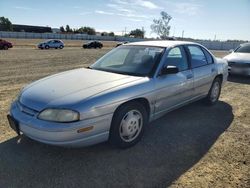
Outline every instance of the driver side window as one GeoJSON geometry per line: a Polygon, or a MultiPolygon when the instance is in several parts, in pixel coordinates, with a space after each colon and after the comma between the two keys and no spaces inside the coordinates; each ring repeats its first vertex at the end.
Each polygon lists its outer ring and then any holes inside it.
{"type": "Polygon", "coordinates": [[[170,50],[167,56],[166,62],[165,66],[175,66],[180,70],[178,71],[183,71],[188,69],[188,64],[186,55],[184,50],[183,47],[179,46],[181,47],[175,47],[170,50]]]}

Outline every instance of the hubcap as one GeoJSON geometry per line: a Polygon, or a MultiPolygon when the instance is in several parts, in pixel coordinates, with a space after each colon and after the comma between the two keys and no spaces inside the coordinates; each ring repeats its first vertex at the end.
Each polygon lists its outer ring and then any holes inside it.
{"type": "Polygon", "coordinates": [[[219,82],[215,82],[213,85],[211,92],[211,98],[212,102],[216,101],[218,98],[220,89],[220,85],[219,82]]]}
{"type": "Polygon", "coordinates": [[[127,112],[124,116],[120,124],[120,136],[124,142],[130,142],[137,138],[141,131],[143,122],[142,114],[139,111],[135,110],[130,110],[132,111],[127,112]]]}

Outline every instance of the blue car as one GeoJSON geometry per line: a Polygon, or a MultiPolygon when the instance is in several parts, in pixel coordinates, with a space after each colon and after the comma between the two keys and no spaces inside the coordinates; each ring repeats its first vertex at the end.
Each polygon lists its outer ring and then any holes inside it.
{"type": "Polygon", "coordinates": [[[48,49],[52,48],[57,49],[63,49],[64,47],[64,43],[60,40],[49,40],[39,43],[37,47],[40,49],[48,49]]]}

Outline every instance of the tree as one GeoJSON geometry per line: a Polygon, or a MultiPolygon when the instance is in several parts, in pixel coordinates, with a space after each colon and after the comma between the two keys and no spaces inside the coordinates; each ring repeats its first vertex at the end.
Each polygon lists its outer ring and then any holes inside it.
{"type": "Polygon", "coordinates": [[[136,38],[144,38],[144,36],[145,32],[143,30],[139,29],[135,29],[135,30],[130,31],[129,36],[132,36],[136,38]]]}
{"type": "Polygon", "coordinates": [[[108,36],[115,36],[114,32],[110,32],[109,31],[108,36]]]}
{"type": "Polygon", "coordinates": [[[109,34],[107,32],[103,32],[102,31],[101,36],[107,36],[109,34]]]}
{"type": "Polygon", "coordinates": [[[66,31],[67,32],[73,32],[69,25],[66,25],[66,29],[65,27],[66,31]]]}
{"type": "Polygon", "coordinates": [[[0,17],[0,30],[5,31],[13,31],[12,23],[11,22],[8,18],[2,17],[0,17]]]}
{"type": "Polygon", "coordinates": [[[170,31],[171,25],[170,27],[169,23],[172,18],[169,14],[163,11],[159,14],[161,14],[161,18],[159,19],[154,19],[153,21],[153,25],[152,23],[151,28],[152,32],[156,33],[161,39],[165,39],[168,38],[170,31]]]}
{"type": "Polygon", "coordinates": [[[61,25],[60,30],[62,33],[66,31],[65,30],[63,26],[62,27],[61,25]]]}
{"type": "Polygon", "coordinates": [[[86,27],[82,27],[78,29],[78,32],[81,33],[85,33],[89,35],[95,35],[96,33],[96,32],[94,28],[88,27],[84,26],[86,27]]]}

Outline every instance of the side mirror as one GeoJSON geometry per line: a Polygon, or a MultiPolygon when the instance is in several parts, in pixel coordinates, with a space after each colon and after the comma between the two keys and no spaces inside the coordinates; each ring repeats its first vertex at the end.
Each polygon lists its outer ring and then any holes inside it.
{"type": "Polygon", "coordinates": [[[230,48],[229,53],[233,53],[234,51],[235,50],[231,49],[230,48]]]}
{"type": "Polygon", "coordinates": [[[168,67],[163,67],[161,71],[160,75],[173,74],[175,74],[179,72],[179,69],[175,66],[166,66],[168,67]]]}

